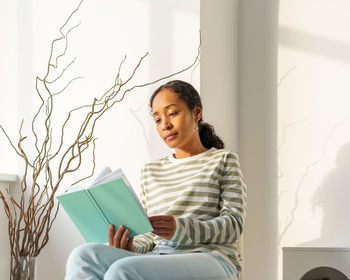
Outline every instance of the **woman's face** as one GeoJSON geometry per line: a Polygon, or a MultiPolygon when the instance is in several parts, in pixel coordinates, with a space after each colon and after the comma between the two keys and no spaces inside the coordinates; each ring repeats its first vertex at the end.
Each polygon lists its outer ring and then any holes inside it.
{"type": "Polygon", "coordinates": [[[159,135],[170,148],[176,148],[180,149],[190,145],[195,136],[198,132],[197,128],[197,124],[202,112],[200,107],[196,107],[192,113],[186,103],[186,102],[179,98],[178,95],[169,89],[162,89],[155,97],[153,101],[152,108],[153,116],[156,126],[159,135]]]}

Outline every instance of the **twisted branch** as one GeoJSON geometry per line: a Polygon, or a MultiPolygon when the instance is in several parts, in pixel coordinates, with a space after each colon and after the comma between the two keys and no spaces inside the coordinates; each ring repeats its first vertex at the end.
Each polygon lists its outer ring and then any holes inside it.
{"type": "Polygon", "coordinates": [[[141,57],[130,75],[123,82],[121,78],[121,69],[126,60],[126,55],[120,63],[112,86],[98,98],[94,98],[90,104],[80,106],[69,111],[61,127],[53,127],[51,120],[55,110],[55,97],[65,91],[70,84],[84,77],[76,77],[72,79],[60,90],[53,93],[50,87],[64,77],[68,68],[75,62],[75,58],[55,76],[53,71],[58,71],[60,60],[66,53],[68,46],[68,35],[81,24],[80,23],[70,28],[64,28],[69,25],[71,19],[81,6],[82,0],[59,30],[61,36],[53,40],[51,44],[46,73],[43,78],[36,76],[35,85],[37,95],[40,100],[40,104],[31,121],[31,131],[33,139],[33,147],[34,157],[22,146],[28,137],[22,135],[23,119],[20,125],[17,147],[0,124],[0,128],[16,153],[24,162],[24,172],[20,186],[20,195],[18,199],[11,195],[11,187],[8,186],[5,193],[0,191],[0,197],[6,215],[8,219],[8,229],[11,257],[11,279],[15,279],[15,276],[19,269],[19,262],[21,257],[38,256],[49,240],[49,233],[56,218],[59,210],[59,204],[55,203],[55,195],[63,180],[67,174],[78,171],[83,162],[83,154],[92,146],[92,160],[93,166],[90,174],[78,180],[73,185],[92,176],[95,170],[95,151],[96,147],[94,133],[97,122],[101,117],[117,103],[122,102],[126,94],[136,89],[148,86],[172,77],[190,69],[199,61],[201,40],[199,44],[197,55],[193,63],[181,70],[150,82],[129,86],[148,53],[141,57]],[[68,145],[65,131],[71,122],[72,116],[83,109],[86,111],[76,134],[68,145]],[[64,40],[64,50],[54,58],[54,50],[56,43],[64,40]],[[60,133],[57,147],[53,147],[53,133],[56,129],[60,133]],[[41,137],[39,131],[44,133],[41,137]]]}

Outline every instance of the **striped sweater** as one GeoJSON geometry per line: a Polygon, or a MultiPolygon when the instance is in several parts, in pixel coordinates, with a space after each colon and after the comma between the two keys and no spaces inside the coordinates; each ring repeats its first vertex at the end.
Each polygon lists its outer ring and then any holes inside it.
{"type": "Polygon", "coordinates": [[[174,215],[176,222],[176,230],[171,240],[166,240],[151,233],[141,235],[134,237],[134,244],[136,248],[136,252],[145,253],[152,250],[167,253],[190,252],[198,251],[214,253],[227,259],[239,272],[241,268],[236,249],[236,242],[241,235],[244,222],[246,205],[246,185],[240,169],[238,155],[226,149],[212,148],[202,153],[194,156],[176,160],[172,155],[145,165],[141,173],[141,191],[140,198],[149,216],[160,215],[174,215]]]}

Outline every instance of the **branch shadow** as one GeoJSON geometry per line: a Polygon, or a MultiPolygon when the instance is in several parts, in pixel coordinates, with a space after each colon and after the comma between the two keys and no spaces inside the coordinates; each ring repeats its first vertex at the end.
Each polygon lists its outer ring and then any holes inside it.
{"type": "Polygon", "coordinates": [[[338,151],[336,159],[336,165],[334,169],[330,171],[316,191],[314,192],[311,203],[313,208],[320,207],[324,213],[323,218],[323,222],[321,228],[321,234],[320,238],[309,241],[298,245],[298,246],[339,247],[350,247],[350,226],[349,222],[350,218],[350,211],[348,211],[350,192],[350,174],[349,170],[350,162],[350,142],[343,145],[338,151]]]}

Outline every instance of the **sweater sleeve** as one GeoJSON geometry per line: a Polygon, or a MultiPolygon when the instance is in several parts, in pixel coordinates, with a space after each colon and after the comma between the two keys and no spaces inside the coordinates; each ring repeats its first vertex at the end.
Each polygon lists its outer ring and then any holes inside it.
{"type": "Polygon", "coordinates": [[[211,243],[223,244],[237,241],[242,233],[246,208],[246,185],[241,172],[238,156],[230,151],[226,156],[224,165],[222,171],[221,178],[219,181],[221,191],[219,204],[220,212],[219,216],[209,220],[200,220],[190,217],[175,218],[176,222],[176,230],[171,240],[182,245],[193,245],[211,243]]]}
{"type": "Polygon", "coordinates": [[[134,237],[134,240],[135,252],[140,253],[145,253],[152,250],[154,246],[153,239],[153,234],[151,233],[146,233],[134,237]]]}
{"type": "MultiPolygon", "coordinates": [[[[138,253],[145,253],[152,250],[154,246],[154,234],[150,233],[146,233],[134,237],[134,239],[133,243],[135,247],[135,251],[138,253]]],[[[148,211],[146,205],[144,188],[143,179],[143,170],[142,168],[141,175],[141,188],[140,199],[143,206],[148,216],[148,211]]]]}

